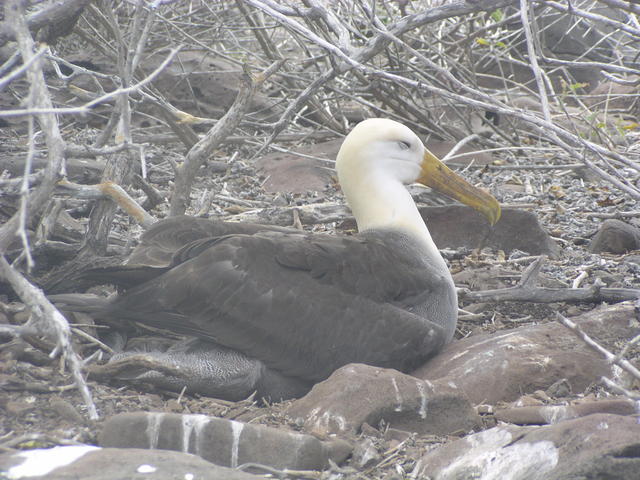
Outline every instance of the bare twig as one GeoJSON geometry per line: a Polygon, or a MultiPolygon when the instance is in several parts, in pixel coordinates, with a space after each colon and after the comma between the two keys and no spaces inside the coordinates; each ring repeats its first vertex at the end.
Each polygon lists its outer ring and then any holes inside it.
{"type": "Polygon", "coordinates": [[[142,80],[128,87],[119,88],[100,96],[77,107],[55,108],[51,106],[35,108],[14,110],[4,110],[0,111],[0,117],[12,117],[29,115],[52,114],[85,114],[90,113],[92,107],[112,100],[120,96],[137,92],[142,88],[154,80],[171,62],[175,56],[180,51],[181,45],[171,50],[163,62],[150,74],[142,80]]]}
{"type": "Polygon", "coordinates": [[[182,166],[178,167],[171,198],[170,215],[172,216],[184,214],[190,202],[189,198],[193,182],[200,167],[209,157],[212,151],[235,129],[242,119],[252,97],[255,91],[282,65],[283,61],[274,62],[264,73],[253,76],[247,71],[243,77],[244,82],[233,105],[229,110],[188,153],[182,166]]]}
{"type": "Polygon", "coordinates": [[[120,186],[112,182],[104,182],[94,185],[82,185],[73,183],[66,180],[62,180],[58,183],[58,187],[64,191],[70,193],[79,198],[100,199],[108,198],[112,200],[124,210],[141,225],[146,228],[156,222],[156,219],[147,212],[120,186]]]}
{"type": "MultiPolygon", "coordinates": [[[[627,360],[620,356],[616,356],[589,336],[574,322],[565,317],[561,314],[557,312],[557,317],[559,321],[586,344],[590,348],[603,356],[610,364],[615,364],[633,376],[636,380],[640,380],[640,370],[627,360]]],[[[608,386],[620,393],[624,394],[633,399],[640,399],[640,395],[636,392],[632,392],[624,388],[606,377],[602,377],[602,381],[608,386]]]]}
{"type": "Polygon", "coordinates": [[[525,34],[527,49],[532,70],[535,78],[539,93],[539,97],[541,104],[544,117],[547,122],[552,123],[552,119],[550,111],[545,83],[538,62],[534,38],[529,17],[529,10],[531,7],[531,3],[526,0],[520,0],[520,12],[523,30],[525,34]]]}

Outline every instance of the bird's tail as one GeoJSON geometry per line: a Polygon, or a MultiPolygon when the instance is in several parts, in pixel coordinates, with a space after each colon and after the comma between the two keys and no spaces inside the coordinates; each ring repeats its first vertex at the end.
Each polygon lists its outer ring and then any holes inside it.
{"type": "Polygon", "coordinates": [[[90,294],[83,294],[75,293],[73,294],[61,294],[49,295],[48,298],[58,309],[71,312],[94,313],[103,312],[109,301],[109,298],[90,294]]]}

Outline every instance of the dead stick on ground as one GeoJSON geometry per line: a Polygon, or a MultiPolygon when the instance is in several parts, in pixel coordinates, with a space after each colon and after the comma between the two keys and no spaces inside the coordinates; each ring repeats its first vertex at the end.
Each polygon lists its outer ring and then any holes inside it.
{"type": "Polygon", "coordinates": [[[573,303],[588,302],[592,303],[605,302],[613,303],[640,298],[640,289],[620,288],[603,288],[597,285],[591,287],[583,288],[555,288],[520,286],[508,288],[473,292],[467,289],[459,289],[459,299],[475,302],[501,302],[505,301],[539,303],[547,303],[566,302],[573,303]]]}
{"type": "Polygon", "coordinates": [[[640,298],[640,289],[618,288],[604,288],[596,282],[593,286],[585,288],[548,288],[535,286],[540,269],[547,256],[542,255],[524,271],[519,282],[515,287],[480,291],[471,291],[467,289],[459,289],[458,293],[459,299],[475,302],[500,302],[507,301],[520,302],[543,303],[569,302],[573,303],[588,302],[609,302],[613,303],[628,300],[635,300],[640,298]]]}

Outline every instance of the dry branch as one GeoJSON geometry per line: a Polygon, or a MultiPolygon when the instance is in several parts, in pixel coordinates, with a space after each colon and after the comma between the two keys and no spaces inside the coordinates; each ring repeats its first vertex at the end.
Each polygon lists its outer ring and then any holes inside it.
{"type": "MultiPolygon", "coordinates": [[[[352,69],[358,70],[365,74],[371,73],[364,64],[383,51],[391,41],[384,35],[376,35],[369,39],[364,46],[357,48],[351,45],[342,45],[336,46],[320,37],[300,23],[287,16],[290,13],[282,13],[274,2],[255,0],[243,0],[247,3],[263,11],[282,24],[324,49],[336,58],[331,63],[331,69],[321,75],[311,82],[287,108],[277,123],[273,125],[273,132],[261,151],[268,145],[284,130],[291,120],[303,107],[316,92],[336,77],[352,69]]],[[[492,10],[514,3],[518,0],[481,0],[476,2],[453,1],[446,4],[430,8],[421,13],[407,16],[387,27],[391,33],[398,36],[417,28],[444,19],[481,11],[492,10]]],[[[316,10],[324,8],[316,5],[316,9],[308,11],[306,15],[317,15],[316,10]]],[[[329,18],[330,14],[324,13],[323,18],[329,18]]],[[[300,11],[296,11],[296,15],[305,14],[300,11]]]]}
{"type": "MultiPolygon", "coordinates": [[[[536,134],[561,148],[567,156],[580,162],[600,177],[636,199],[640,199],[640,190],[629,177],[617,166],[622,165],[640,173],[640,164],[607,145],[600,145],[587,139],[573,128],[567,128],[554,122],[549,112],[545,72],[539,67],[535,54],[533,33],[527,30],[531,66],[536,75],[543,115],[520,108],[514,108],[496,98],[495,94],[474,87],[451,73],[467,67],[446,68],[441,61],[432,60],[411,46],[412,42],[403,37],[412,30],[438,20],[485,10],[493,10],[516,2],[454,2],[406,17],[387,26],[370,10],[364,23],[375,32],[361,47],[345,43],[344,28],[338,28],[335,24],[337,18],[322,5],[314,4],[312,9],[281,9],[275,2],[263,0],[244,0],[249,4],[261,10],[298,36],[302,36],[332,57],[327,71],[316,77],[288,107],[276,124],[272,134],[263,147],[269,145],[316,92],[344,73],[350,72],[360,79],[379,82],[373,91],[384,91],[387,102],[400,112],[410,111],[418,119],[420,114],[399,96],[390,102],[393,91],[404,89],[409,96],[420,94],[436,97],[452,103],[525,121],[536,134]],[[391,42],[423,63],[421,70],[414,70],[416,79],[409,75],[394,73],[394,69],[381,68],[369,61],[383,52],[389,54],[387,47],[391,42]],[[310,26],[324,18],[323,36],[297,21],[296,16],[305,19],[310,26]],[[333,38],[327,32],[338,32],[333,38]]],[[[528,63],[511,59],[514,63],[529,67],[528,63]]],[[[529,20],[525,12],[521,12],[524,21],[529,20]]],[[[600,16],[588,17],[600,21],[600,16]]],[[[622,29],[633,34],[636,30],[622,29]]],[[[494,133],[502,134],[497,128],[494,133]]]]}
{"type": "Polygon", "coordinates": [[[193,146],[187,154],[184,162],[177,170],[171,197],[170,216],[183,215],[190,203],[190,195],[192,186],[197,174],[198,170],[209,157],[214,149],[224,141],[238,126],[244,115],[256,90],[282,65],[283,61],[281,60],[274,63],[262,73],[254,76],[247,70],[243,76],[243,82],[237,97],[229,111],[210,129],[200,141],[193,146]]]}
{"type": "Polygon", "coordinates": [[[547,303],[563,302],[568,303],[599,303],[604,302],[613,303],[640,298],[640,289],[598,287],[594,286],[585,288],[559,288],[537,287],[522,287],[518,286],[510,288],[480,291],[470,291],[466,289],[459,290],[459,298],[471,302],[503,302],[507,301],[514,302],[547,303]]]}
{"type": "MultiPolygon", "coordinates": [[[[30,193],[23,191],[23,200],[21,210],[0,227],[0,254],[4,253],[8,247],[13,241],[17,232],[21,229],[26,230],[26,209],[28,205],[30,218],[36,218],[49,201],[64,168],[64,156],[65,144],[60,131],[56,117],[50,113],[41,113],[36,115],[38,123],[44,134],[47,150],[48,160],[44,175],[38,188],[30,193]]],[[[30,63],[30,67],[26,71],[30,86],[29,98],[31,106],[36,109],[51,110],[53,105],[45,81],[40,58],[33,60],[35,54],[35,43],[29,32],[25,19],[22,13],[19,0],[9,0],[5,7],[5,17],[8,24],[12,25],[24,63],[30,63]]],[[[25,171],[25,180],[30,175],[31,171],[25,171]]]]}

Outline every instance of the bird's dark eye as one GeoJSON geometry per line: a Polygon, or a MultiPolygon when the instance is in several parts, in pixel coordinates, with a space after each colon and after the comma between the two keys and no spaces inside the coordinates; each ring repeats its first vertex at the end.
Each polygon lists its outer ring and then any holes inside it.
{"type": "Polygon", "coordinates": [[[398,141],[398,144],[401,150],[407,150],[411,148],[411,146],[409,142],[403,141],[398,141]]]}

